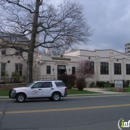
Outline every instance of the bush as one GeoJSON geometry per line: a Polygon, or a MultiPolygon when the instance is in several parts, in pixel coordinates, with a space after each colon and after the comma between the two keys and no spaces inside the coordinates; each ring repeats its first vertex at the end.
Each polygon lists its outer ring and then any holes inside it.
{"type": "Polygon", "coordinates": [[[124,87],[129,87],[130,81],[129,80],[125,80],[127,81],[124,81],[124,87]]]}
{"type": "Polygon", "coordinates": [[[96,86],[95,82],[91,82],[89,86],[90,87],[95,87],[96,86]]]}
{"type": "Polygon", "coordinates": [[[2,81],[3,84],[8,83],[9,83],[9,76],[7,72],[4,74],[5,75],[1,77],[2,81]]]}
{"type": "Polygon", "coordinates": [[[70,89],[75,85],[75,81],[76,79],[75,75],[68,75],[67,79],[68,77],[67,84],[68,88],[70,89]]]}
{"type": "Polygon", "coordinates": [[[16,71],[12,73],[12,77],[13,83],[20,83],[20,76],[18,72],[16,71]]]}
{"type": "Polygon", "coordinates": [[[67,87],[67,82],[68,78],[67,80],[67,74],[63,74],[59,76],[59,80],[62,80],[65,84],[67,87]]]}
{"type": "Polygon", "coordinates": [[[114,83],[110,83],[111,87],[114,87],[116,85],[114,83]]]}
{"type": "Polygon", "coordinates": [[[71,75],[63,74],[58,78],[64,82],[68,89],[70,89],[74,86],[76,77],[74,76],[76,75],[71,75]]]}
{"type": "Polygon", "coordinates": [[[24,82],[25,84],[26,80],[26,76],[24,74],[22,77],[22,82],[24,82]]]}
{"type": "Polygon", "coordinates": [[[97,81],[96,84],[98,87],[103,87],[106,82],[102,81],[97,81]]]}
{"type": "Polygon", "coordinates": [[[84,78],[77,78],[76,81],[76,85],[78,89],[78,90],[82,91],[84,87],[85,89],[86,85],[86,82],[84,78]]]}
{"type": "Polygon", "coordinates": [[[97,81],[96,85],[99,87],[114,87],[114,83],[111,83],[103,81],[97,81]]]}

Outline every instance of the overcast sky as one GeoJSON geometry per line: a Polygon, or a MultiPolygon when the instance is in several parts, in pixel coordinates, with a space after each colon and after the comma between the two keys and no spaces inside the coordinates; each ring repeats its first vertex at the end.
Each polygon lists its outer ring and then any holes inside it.
{"type": "MultiPolygon", "coordinates": [[[[90,40],[86,46],[81,46],[78,48],[83,49],[93,50],[97,49],[101,50],[102,49],[111,49],[122,52],[125,52],[125,43],[126,43],[130,42],[130,0],[70,0],[72,1],[76,1],[82,5],[83,5],[84,11],[84,18],[85,18],[87,23],[94,31],[93,35],[89,38],[90,40]]],[[[62,1],[64,0],[51,0],[57,4],[62,1]]]]}

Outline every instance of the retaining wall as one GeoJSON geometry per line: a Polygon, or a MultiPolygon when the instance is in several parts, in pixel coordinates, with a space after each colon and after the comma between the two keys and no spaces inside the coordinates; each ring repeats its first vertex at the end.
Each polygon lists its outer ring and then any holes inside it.
{"type": "Polygon", "coordinates": [[[0,91],[5,90],[9,90],[13,88],[25,86],[27,85],[24,83],[19,83],[17,84],[0,84],[0,91]]]}

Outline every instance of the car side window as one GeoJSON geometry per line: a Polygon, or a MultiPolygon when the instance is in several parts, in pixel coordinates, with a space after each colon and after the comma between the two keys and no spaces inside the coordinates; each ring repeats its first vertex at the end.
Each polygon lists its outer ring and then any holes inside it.
{"type": "Polygon", "coordinates": [[[56,86],[59,87],[66,87],[64,83],[62,82],[55,82],[56,86]]]}
{"type": "Polygon", "coordinates": [[[39,83],[35,83],[32,87],[33,88],[42,88],[43,87],[43,83],[41,82],[37,82],[39,83]]]}
{"type": "Polygon", "coordinates": [[[43,88],[48,88],[52,87],[52,82],[44,82],[43,84],[43,88]]]}

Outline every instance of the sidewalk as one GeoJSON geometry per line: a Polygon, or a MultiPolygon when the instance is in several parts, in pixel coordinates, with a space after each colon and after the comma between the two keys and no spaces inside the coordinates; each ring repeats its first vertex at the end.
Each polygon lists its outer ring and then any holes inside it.
{"type": "Polygon", "coordinates": [[[0,96],[0,99],[9,99],[9,96],[0,96]]]}
{"type": "Polygon", "coordinates": [[[100,94],[104,94],[108,95],[106,94],[111,95],[112,93],[112,95],[116,94],[120,95],[124,94],[122,95],[126,94],[130,94],[129,92],[116,92],[108,91],[102,88],[85,88],[83,89],[91,92],[96,92],[100,94]]]}

